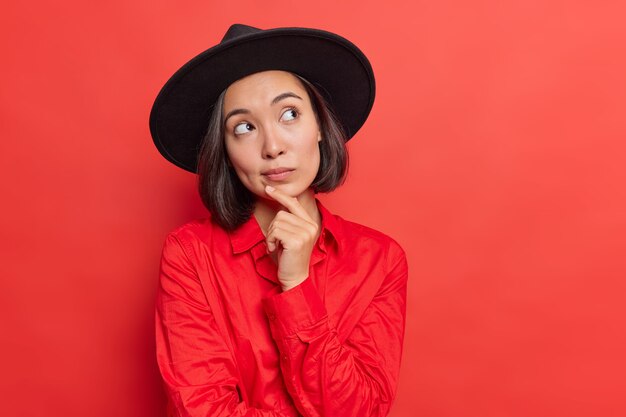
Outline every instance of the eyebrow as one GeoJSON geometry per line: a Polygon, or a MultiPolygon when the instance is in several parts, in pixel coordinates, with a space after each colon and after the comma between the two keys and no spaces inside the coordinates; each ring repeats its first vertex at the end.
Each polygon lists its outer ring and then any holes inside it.
{"type": "MultiPolygon", "coordinates": [[[[283,100],[287,98],[295,98],[301,100],[303,99],[296,94],[292,92],[286,92],[278,95],[271,101],[271,105],[274,105],[283,100]]],[[[227,120],[232,116],[239,114],[248,114],[251,112],[247,109],[242,108],[238,108],[230,111],[225,117],[223,123],[226,124],[227,120]]]]}

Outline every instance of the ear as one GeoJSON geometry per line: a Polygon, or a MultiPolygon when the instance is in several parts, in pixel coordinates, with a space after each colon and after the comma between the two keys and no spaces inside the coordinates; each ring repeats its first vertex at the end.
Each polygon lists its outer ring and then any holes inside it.
{"type": "Polygon", "coordinates": [[[321,136],[321,132],[319,130],[318,133],[318,137],[317,141],[320,142],[321,142],[322,138],[321,136]]]}

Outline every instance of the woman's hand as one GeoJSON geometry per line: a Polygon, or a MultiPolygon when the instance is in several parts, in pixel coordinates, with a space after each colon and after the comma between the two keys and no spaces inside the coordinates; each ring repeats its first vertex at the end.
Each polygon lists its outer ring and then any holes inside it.
{"type": "Polygon", "coordinates": [[[266,238],[266,243],[270,253],[276,252],[278,268],[277,275],[283,290],[286,291],[298,285],[308,277],[310,259],[313,247],[318,237],[319,227],[296,198],[291,197],[270,186],[266,186],[266,193],[289,211],[280,210],[269,225],[266,238]]]}

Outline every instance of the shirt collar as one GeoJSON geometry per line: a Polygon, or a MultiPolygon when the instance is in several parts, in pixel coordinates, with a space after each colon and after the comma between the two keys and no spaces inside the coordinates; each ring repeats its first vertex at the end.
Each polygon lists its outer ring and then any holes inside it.
{"type": "Polygon", "coordinates": [[[322,239],[320,239],[322,245],[325,245],[326,239],[326,232],[330,232],[330,239],[334,241],[337,245],[337,249],[341,250],[341,224],[338,217],[332,213],[316,198],[316,202],[322,218],[322,226],[321,235],[322,239]]]}
{"type": "MultiPolygon", "coordinates": [[[[264,241],[265,237],[254,215],[251,215],[249,219],[237,228],[228,232],[233,252],[236,254],[244,252],[249,250],[260,242],[264,241]]],[[[316,198],[316,203],[321,215],[321,227],[322,229],[320,233],[322,245],[324,245],[326,235],[326,231],[330,232],[330,235],[340,249],[340,230],[341,226],[336,216],[333,214],[316,198]]]]}

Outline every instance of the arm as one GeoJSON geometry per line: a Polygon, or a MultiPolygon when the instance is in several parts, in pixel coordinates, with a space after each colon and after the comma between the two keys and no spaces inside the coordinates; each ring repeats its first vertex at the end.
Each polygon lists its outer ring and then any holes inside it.
{"type": "Polygon", "coordinates": [[[356,416],[381,417],[387,416],[395,396],[401,356],[405,322],[407,277],[408,273],[405,254],[395,242],[391,245],[387,258],[387,274],[381,286],[348,338],[342,343],[339,339],[336,330],[330,322],[324,305],[311,281],[307,279],[294,288],[264,300],[264,308],[270,320],[271,331],[281,352],[281,368],[289,391],[299,411],[306,417],[333,417],[356,416]]]}
{"type": "Polygon", "coordinates": [[[156,342],[157,360],[170,404],[172,416],[205,417],[245,416],[254,417],[287,417],[279,412],[248,407],[241,399],[238,384],[238,372],[227,343],[219,333],[215,319],[210,309],[195,270],[183,247],[175,236],[169,234],[164,245],[161,259],[160,280],[156,302],[156,342]]]}

